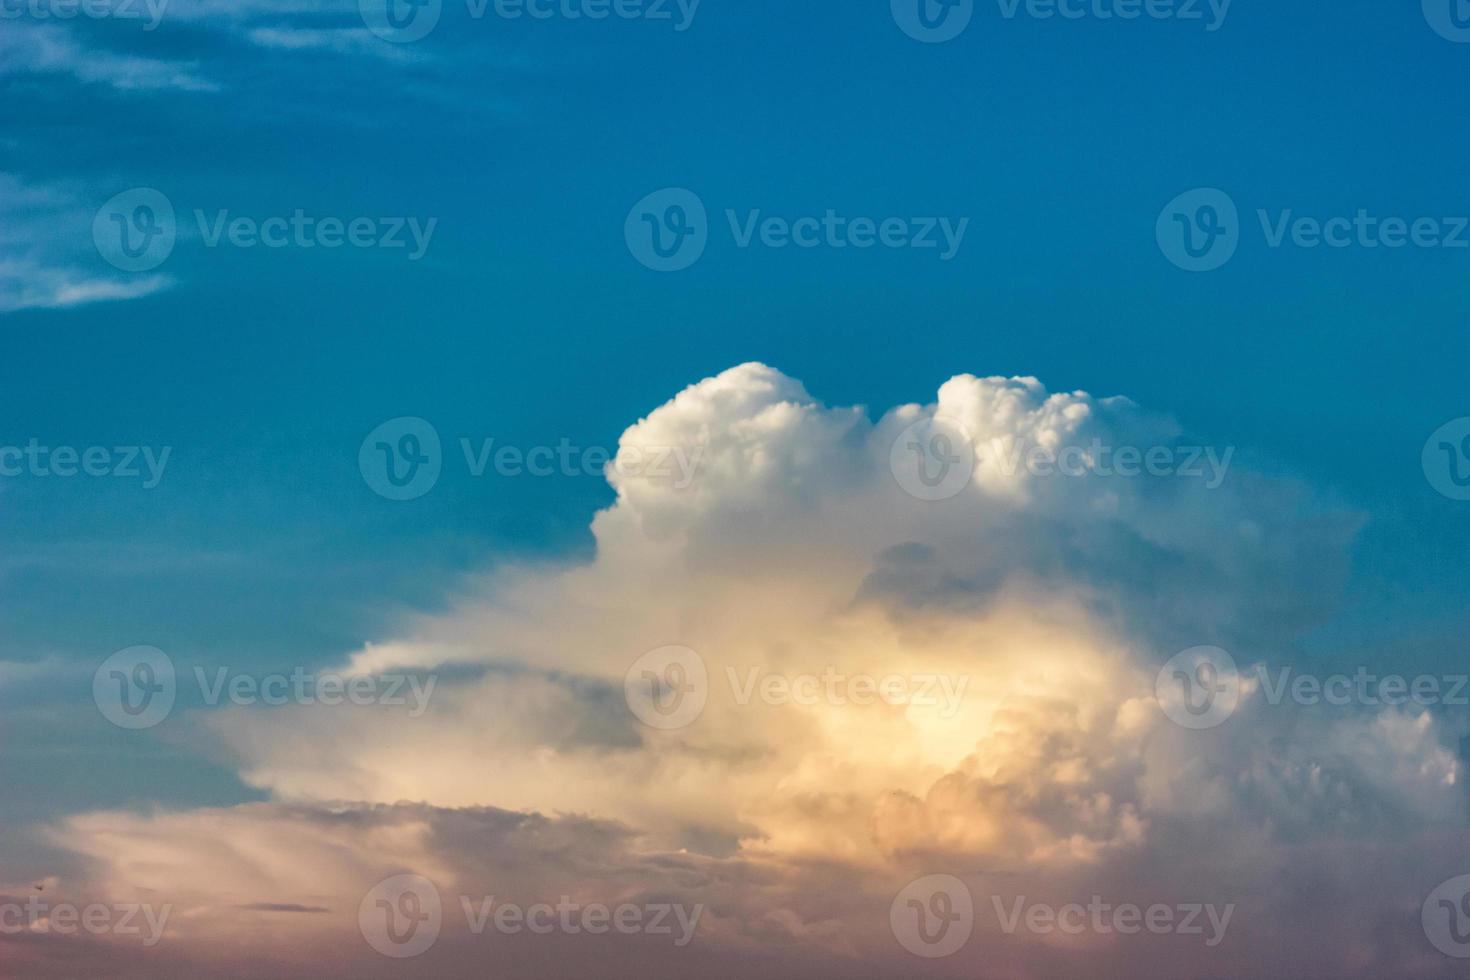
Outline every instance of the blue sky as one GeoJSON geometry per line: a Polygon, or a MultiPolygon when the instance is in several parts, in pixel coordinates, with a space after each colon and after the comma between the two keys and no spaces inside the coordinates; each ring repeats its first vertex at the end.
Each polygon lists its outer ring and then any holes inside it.
{"type": "Polygon", "coordinates": [[[615,446],[621,432],[692,383],[749,360],[776,366],[828,405],[926,403],[952,374],[1037,376],[1052,391],[1124,396],[1361,516],[1341,602],[1288,652],[1304,664],[1346,648],[1375,664],[1447,667],[1463,658],[1470,505],[1435,493],[1419,463],[1425,438],[1446,420],[1466,415],[1470,249],[1269,248],[1255,212],[1449,218],[1470,213],[1461,167],[1470,152],[1470,106],[1456,95],[1470,72],[1470,47],[1436,35],[1418,4],[1234,2],[1216,31],[1199,21],[1006,18],[997,4],[977,2],[969,29],[946,44],[920,44],[897,28],[886,0],[837,4],[704,0],[686,31],[668,22],[472,19],[453,1],[427,39],[395,45],[365,33],[355,5],[252,1],[235,7],[174,1],[155,30],[112,20],[0,20],[0,217],[10,230],[0,234],[0,445],[171,446],[163,482],[23,477],[0,480],[0,661],[72,665],[0,692],[0,852],[18,853],[23,827],[88,808],[223,804],[262,798],[222,760],[198,756],[169,736],[123,741],[93,712],[86,679],[109,652],[139,643],[168,649],[182,665],[232,663],[263,670],[337,662],[411,612],[443,610],[466,575],[516,559],[590,555],[589,518],[614,497],[600,477],[472,478],[458,459],[458,440],[615,446]],[[926,250],[736,248],[724,211],[772,215],[967,217],[964,245],[949,262],[926,250]],[[193,209],[211,214],[435,218],[432,242],[417,262],[400,250],[206,247],[193,209]],[[401,415],[429,419],[446,442],[445,473],[430,495],[405,504],[375,496],[358,473],[358,446],[373,427],[401,415]],[[179,240],[161,268],[130,274],[108,266],[92,244],[92,215],[111,197],[136,186],[159,189],[178,212],[179,240]],[[690,269],[658,274],[635,261],[622,232],[634,201],[667,186],[692,189],[709,209],[710,246],[690,269]],[[1224,189],[1240,209],[1240,249],[1220,270],[1189,274],[1161,255],[1154,225],[1167,201],[1198,186],[1224,189]],[[25,279],[133,284],[136,298],[16,302],[7,262],[25,279]]]}
{"type": "MultiPolygon", "coordinates": [[[[435,584],[498,555],[586,546],[585,517],[610,497],[599,479],[447,480],[431,499],[397,508],[366,492],[353,463],[360,436],[386,417],[419,414],[464,437],[612,444],[623,427],[690,381],[748,359],[779,365],[831,403],[917,400],[951,373],[1016,374],[1168,408],[1191,430],[1242,446],[1331,488],[1375,516],[1359,546],[1360,601],[1380,620],[1385,579],[1408,584],[1416,620],[1455,617],[1465,586],[1451,571],[1470,540],[1464,513],[1426,486],[1416,460],[1424,437],[1462,409],[1466,265],[1457,251],[1269,250],[1257,233],[1224,270],[1184,275],[1159,255],[1151,229],[1162,203],[1191,186],[1226,188],[1244,210],[1448,216],[1468,210],[1457,174],[1470,131],[1453,87],[1470,51],[1433,35],[1418,11],[1365,3],[1232,8],[1221,30],[1179,21],[1010,20],[983,4],[965,35],[939,46],[905,37],[879,2],[847,10],[706,2],[684,33],[668,23],[468,20],[452,3],[440,30],[412,46],[365,40],[361,51],[289,51],[251,44],[247,25],[166,15],[156,32],[118,23],[76,21],[79,48],[188,64],[213,91],[120,88],[56,72],[8,71],[1,167],[31,186],[68,186],[84,209],[134,185],[160,188],[187,213],[437,216],[431,251],[416,264],[393,252],[213,249],[185,239],[163,269],[177,284],[146,299],[7,313],[3,397],[14,442],[173,445],[173,468],[159,491],[56,480],[6,486],[7,646],[22,660],[43,648],[83,659],[136,639],[234,656],[334,657],[369,634],[383,602],[434,602],[435,584]],[[720,212],[968,215],[965,248],[948,264],[923,254],[737,250],[725,234],[693,270],[661,277],[631,260],[620,233],[631,202],[663,186],[688,186],[720,212]]],[[[261,24],[353,26],[348,12],[258,18],[261,24]]],[[[72,221],[35,229],[86,252],[88,226],[72,221]]]]}

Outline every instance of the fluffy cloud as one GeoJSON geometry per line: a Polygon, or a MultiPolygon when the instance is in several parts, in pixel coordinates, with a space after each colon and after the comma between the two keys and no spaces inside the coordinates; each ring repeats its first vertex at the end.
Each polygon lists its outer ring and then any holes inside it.
{"type": "MultiPolygon", "coordinates": [[[[1442,871],[1429,856],[1463,819],[1464,801],[1444,720],[1421,709],[1311,710],[1272,705],[1248,682],[1237,715],[1213,730],[1178,728],[1153,699],[1158,666],[1184,646],[1228,645],[1244,665],[1277,654],[1330,612],[1357,520],[1291,483],[1234,466],[1216,482],[1187,475],[1069,475],[1016,465],[1016,449],[1167,447],[1185,457],[1191,442],[1173,422],[1121,399],[1048,392],[1035,379],[954,377],[931,405],[900,405],[874,421],[860,408],[827,408],[779,371],[748,363],[691,387],[626,431],[620,449],[649,465],[608,469],[617,501],[593,520],[597,555],[588,565],[508,569],[470,583],[450,612],[418,618],[350,657],[349,672],[431,671],[441,680],[423,716],[391,708],[228,709],[194,719],[275,802],[223,812],[79,816],[59,836],[86,857],[95,888],[140,888],[181,903],[178,949],[242,951],[270,922],[308,962],[363,955],[352,933],[357,899],[383,875],[414,871],[461,893],[672,895],[710,908],[700,941],[684,959],[638,946],[638,971],[879,975],[905,964],[888,928],[888,903],[909,879],[938,871],[961,877],[976,897],[978,940],[947,969],[972,976],[981,964],[998,976],[1317,973],[1431,975],[1442,965],[1417,929],[1417,904],[1442,871]],[[1184,938],[1002,934],[988,897],[1082,903],[1095,893],[1120,901],[1233,903],[1237,910],[1228,942],[1205,950],[1184,938]],[[627,675],[647,652],[685,646],[706,674],[703,710],[681,727],[650,728],[624,702],[627,675]],[[950,498],[926,502],[905,491],[901,461],[910,426],[939,416],[977,451],[973,478],[950,498]],[[677,450],[700,462],[691,485],[655,464],[677,450]],[[872,696],[885,677],[903,684],[892,697],[872,696]]],[[[455,975],[490,956],[504,975],[540,975],[597,960],[577,939],[537,947],[532,968],[452,934],[435,954],[432,975],[455,975]]]]}

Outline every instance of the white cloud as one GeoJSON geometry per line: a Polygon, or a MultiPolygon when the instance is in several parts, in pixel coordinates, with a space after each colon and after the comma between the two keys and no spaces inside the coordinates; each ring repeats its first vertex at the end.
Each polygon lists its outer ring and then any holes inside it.
{"type": "MultiPolygon", "coordinates": [[[[471,889],[497,880],[478,846],[437,829],[488,808],[586,815],[561,826],[596,839],[590,851],[553,834],[523,882],[544,894],[616,879],[635,889],[691,889],[715,908],[708,948],[721,956],[775,955],[789,975],[810,975],[810,955],[846,976],[896,970],[885,904],[908,879],[940,869],[965,876],[975,889],[1068,902],[1101,890],[1119,900],[1237,902],[1239,941],[1214,953],[1089,938],[985,935],[983,960],[996,975],[1052,977],[1086,966],[1091,975],[1362,975],[1433,970],[1400,922],[1439,873],[1431,845],[1457,833],[1465,804],[1445,722],[1419,709],[1313,711],[1269,704],[1248,684],[1236,718],[1206,732],[1178,729],[1152,700],[1156,668],[1182,647],[1229,641],[1242,664],[1282,649],[1330,611],[1356,521],[1290,484],[1235,468],[1217,489],[1183,478],[1032,475],[982,451],[973,481],[953,499],[928,503],[906,494],[890,469],[890,449],[911,422],[934,412],[957,421],[982,447],[1008,439],[1045,444],[1183,445],[1180,427],[1125,400],[1049,393],[1035,380],[958,376],[941,386],[934,406],[899,405],[872,422],[863,410],[822,406],[794,379],[752,363],[694,385],[626,431],[621,446],[649,458],[676,447],[702,462],[691,487],[650,467],[610,472],[618,499],[593,521],[598,554],[585,566],[508,570],[475,583],[449,613],[421,617],[351,658],[354,672],[410,667],[445,672],[429,711],[237,708],[196,719],[237,757],[243,777],[287,805],[137,818],[101,815],[76,819],[62,837],[94,860],[97,878],[187,896],[200,938],[229,938],[240,925],[217,911],[230,903],[343,904],[365,878],[389,868],[443,876],[471,889]],[[968,682],[953,714],[920,704],[741,703],[728,675],[934,675],[968,682]],[[624,673],[642,653],[670,643],[697,650],[712,678],[704,713],[683,729],[643,728],[623,703],[624,673]],[[1368,867],[1361,854],[1385,840],[1399,843],[1368,867]],[[1303,945],[1301,928],[1330,939],[1303,945]]],[[[975,958],[958,959],[955,975],[974,975],[975,958]]]]}
{"type": "Polygon", "coordinates": [[[91,236],[92,215],[74,192],[59,187],[31,185],[12,174],[0,173],[0,313],[32,308],[60,308],[143,297],[168,288],[173,280],[164,274],[128,275],[111,270],[96,253],[91,236]]]}
{"type": "Polygon", "coordinates": [[[173,90],[191,92],[211,92],[219,90],[215,83],[198,75],[194,63],[168,61],[84,47],[66,29],[50,24],[30,24],[7,20],[4,33],[0,33],[0,75],[27,72],[50,74],[66,74],[84,82],[105,84],[122,91],[173,90]]]}
{"type": "Polygon", "coordinates": [[[400,61],[422,60],[423,55],[419,50],[406,46],[386,43],[363,27],[334,28],[330,29],[276,26],[248,28],[245,37],[258,46],[288,51],[324,51],[347,55],[370,55],[387,60],[400,61]]]}
{"type": "Polygon", "coordinates": [[[1037,477],[982,455],[971,486],[955,499],[929,504],[904,494],[889,468],[889,449],[905,426],[929,411],[959,420],[981,445],[1004,436],[1052,446],[1103,438],[1115,446],[1176,443],[1179,427],[1124,400],[1045,392],[1035,380],[959,377],[945,384],[934,407],[899,406],[872,424],[860,410],[822,407],[796,382],[760,365],[745,365],[687,390],[624,434],[622,451],[681,448],[701,466],[690,488],[649,471],[609,472],[619,499],[593,521],[599,552],[590,566],[502,574],[450,613],[406,625],[402,638],[358,653],[354,670],[477,668],[482,675],[442,687],[435,709],[423,718],[349,716],[305,709],[269,718],[243,711],[214,716],[253,784],[293,799],[423,800],[446,806],[484,805],[597,813],[661,834],[671,847],[701,841],[870,862],[931,845],[1049,859],[1094,859],[1110,849],[1136,845],[1163,799],[1150,747],[1172,728],[1159,712],[1143,712],[1157,665],[1179,649],[1228,637],[1248,644],[1286,643],[1327,606],[1353,520],[1297,499],[1292,490],[1240,471],[1215,491],[1194,480],[1037,477]],[[736,703],[730,672],[885,674],[899,664],[908,672],[969,679],[963,710],[945,719],[916,708],[817,710],[736,703]],[[715,680],[699,724],[661,738],[639,727],[620,699],[624,671],[644,652],[674,642],[699,651],[715,680]]]}

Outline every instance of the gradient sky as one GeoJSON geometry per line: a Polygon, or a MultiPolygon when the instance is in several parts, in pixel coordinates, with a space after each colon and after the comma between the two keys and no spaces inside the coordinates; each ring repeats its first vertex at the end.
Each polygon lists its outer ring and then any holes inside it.
{"type": "MultiPolygon", "coordinates": [[[[446,614],[468,590],[466,576],[519,563],[592,557],[591,517],[615,498],[601,477],[471,478],[456,441],[607,446],[687,386],[748,361],[772,365],[828,406],[865,405],[874,423],[894,405],[929,402],[952,375],[1035,376],[1051,391],[1122,396],[1174,419],[1198,442],[1236,447],[1240,466],[1311,489],[1312,508],[1354,515],[1329,611],[1283,639],[1270,660],[1307,669],[1342,662],[1412,673],[1464,665],[1470,505],[1436,493],[1419,462],[1426,438],[1445,421],[1466,415],[1470,249],[1268,248],[1255,211],[1439,218],[1470,214],[1462,171],[1470,152],[1470,47],[1438,36],[1417,3],[1234,1],[1218,30],[1182,20],[1006,19],[996,3],[977,2],[970,28],[946,44],[917,43],[897,27],[886,0],[839,3],[703,0],[687,31],[668,22],[471,19],[453,1],[428,39],[392,45],[365,32],[355,4],[307,0],[171,0],[156,31],[128,21],[0,19],[0,445],[171,446],[167,475],[155,490],[115,479],[0,477],[0,884],[82,869],[86,860],[43,832],[80,813],[229,807],[273,798],[175,725],[125,739],[95,712],[89,678],[110,652],[142,643],[167,650],[177,663],[263,672],[338,665],[366,644],[399,636],[416,614],[446,614]],[[919,250],[737,249],[724,225],[725,208],[776,215],[965,216],[969,231],[953,261],[919,250]],[[438,221],[423,259],[384,249],[208,248],[193,231],[192,209],[236,215],[411,216],[438,221]],[[111,268],[92,245],[92,216],[111,196],[139,186],[164,192],[180,215],[180,240],[152,280],[111,268]],[[430,495],[402,504],[374,495],[358,471],[358,446],[375,425],[402,415],[429,419],[446,442],[445,473],[430,495]],[[710,209],[711,244],[692,269],[661,275],[635,261],[622,233],[633,202],[666,186],[692,189],[710,209]],[[1161,255],[1154,224],[1170,199],[1197,186],[1224,189],[1241,209],[1240,251],[1221,270],[1188,274],[1161,255]],[[130,283],[142,295],[82,302],[53,286],[130,283]]],[[[1293,556],[1311,578],[1312,545],[1293,556]]]]}

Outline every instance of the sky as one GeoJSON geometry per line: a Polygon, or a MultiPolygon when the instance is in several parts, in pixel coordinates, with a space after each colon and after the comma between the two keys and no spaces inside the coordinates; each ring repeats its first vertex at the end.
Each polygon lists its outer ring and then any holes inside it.
{"type": "Polygon", "coordinates": [[[666,0],[0,0],[0,881],[0,976],[431,976],[641,974],[1074,976],[1449,976],[1470,951],[1460,739],[1470,728],[1459,693],[1470,592],[1470,405],[1466,399],[1470,208],[1456,165],[1470,153],[1470,110],[1453,94],[1470,69],[1470,7],[1461,0],[1261,4],[1246,0],[864,0],[842,4],[666,0]],[[488,897],[517,906],[667,907],[672,930],[526,929],[476,914],[488,897]],[[1112,905],[1201,905],[1202,937],[1177,928],[1128,935],[1100,911],[1075,933],[1024,915],[1097,898],[1112,905]],[[1276,682],[1289,675],[1430,678],[1440,693],[1395,705],[1358,685],[1341,705],[1276,682]],[[170,910],[151,945],[117,927],[66,934],[54,912],[67,906],[170,910]],[[427,880],[443,905],[422,951],[374,924],[424,907],[427,880]],[[903,692],[862,705],[853,677],[899,677],[903,692]],[[325,678],[360,679],[363,704],[322,704],[325,678]],[[1173,693],[1224,679],[1224,717],[1173,693]],[[1162,454],[1131,476],[1119,448],[1162,454]]]}

